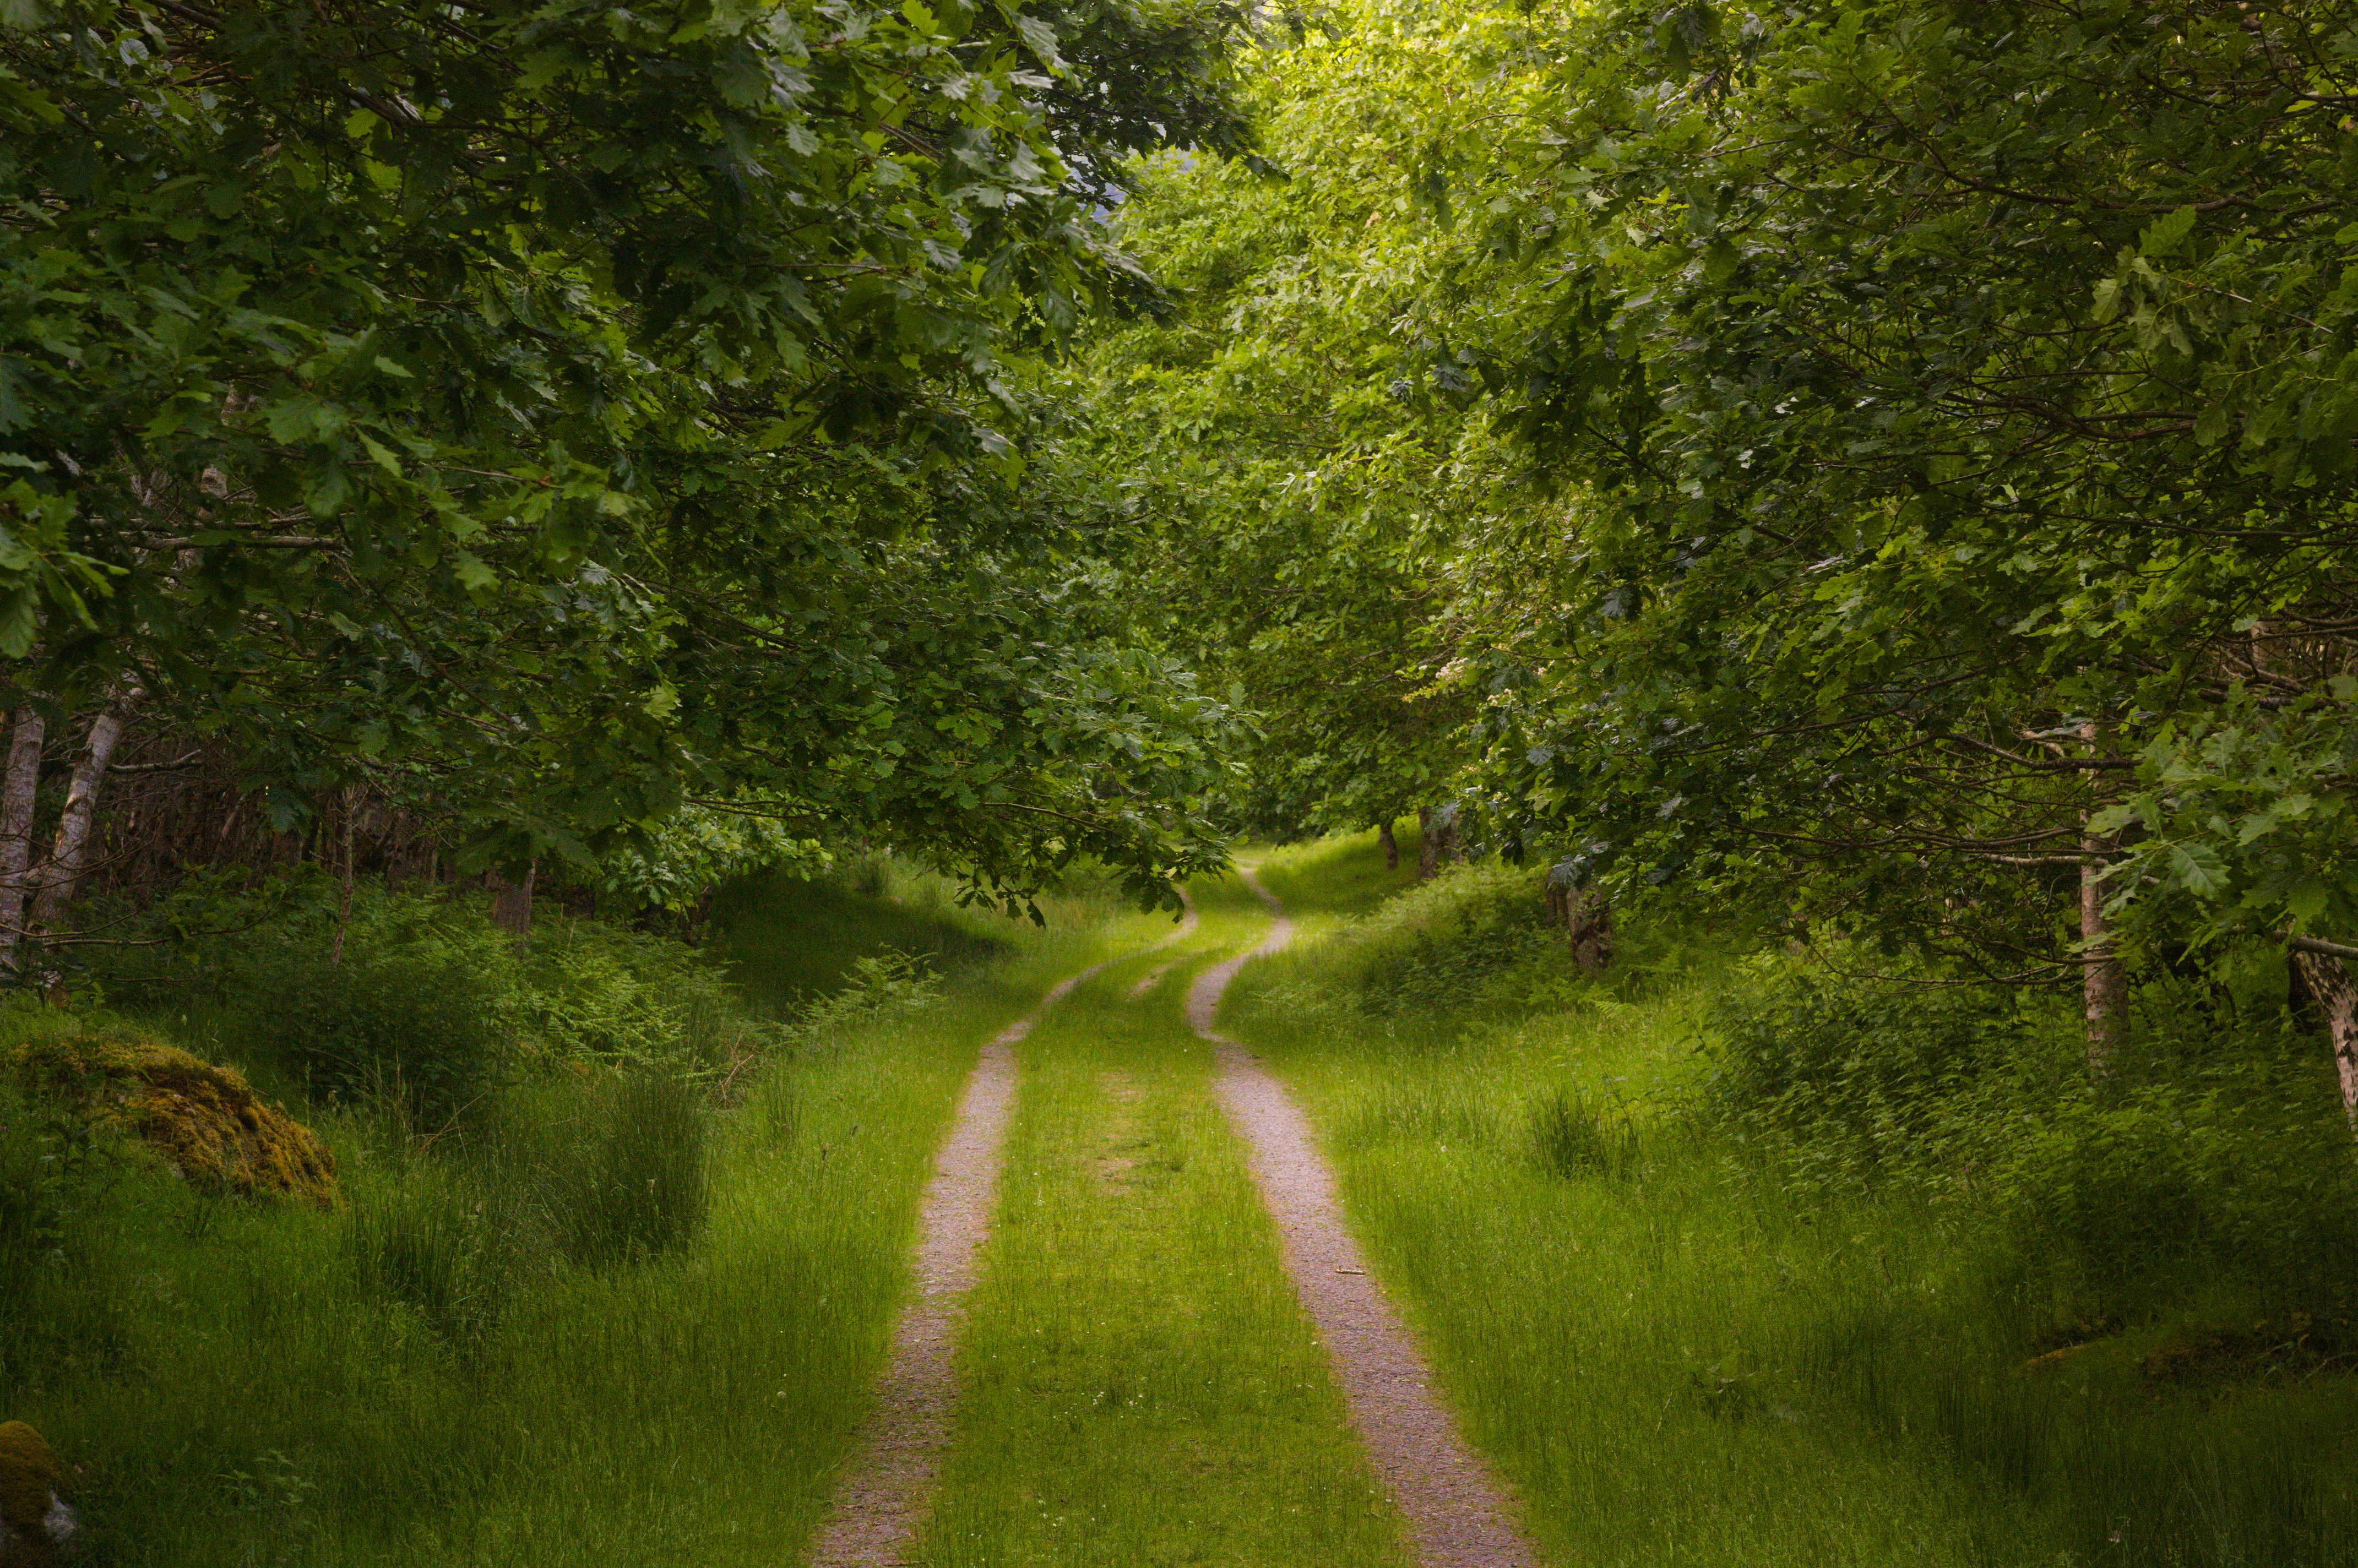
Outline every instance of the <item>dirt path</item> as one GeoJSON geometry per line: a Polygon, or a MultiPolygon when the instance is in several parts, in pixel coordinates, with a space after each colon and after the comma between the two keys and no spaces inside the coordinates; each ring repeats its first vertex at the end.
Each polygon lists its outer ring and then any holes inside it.
{"type": "MultiPolygon", "coordinates": [[[[885,1568],[903,1563],[930,1502],[956,1408],[955,1339],[965,1298],[975,1282],[977,1257],[989,1233],[1017,1079],[1013,1046],[1030,1033],[1048,1010],[1100,970],[1139,955],[1128,954],[1092,967],[1056,984],[1032,1011],[986,1044],[967,1084],[921,1206],[914,1261],[914,1296],[898,1322],[874,1406],[858,1439],[807,1558],[810,1568],[885,1568]]],[[[1145,952],[1184,940],[1198,925],[1192,905],[1175,930],[1145,952]]]]}
{"type": "Polygon", "coordinates": [[[1407,1525],[1419,1568],[1538,1568],[1539,1559],[1517,1527],[1509,1496],[1459,1437],[1452,1416],[1432,1390],[1423,1355],[1367,1267],[1345,1226],[1334,1183],[1306,1119],[1256,1057],[1215,1030],[1217,1009],[1228,986],[1248,960],[1283,948],[1293,930],[1279,902],[1247,871],[1239,871],[1247,886],[1278,915],[1261,945],[1204,973],[1188,992],[1187,1015],[1196,1033],[1216,1045],[1220,1067],[1218,1094],[1250,1148],[1249,1165],[1281,1231],[1284,1261],[1331,1357],[1353,1421],[1407,1525]]]}

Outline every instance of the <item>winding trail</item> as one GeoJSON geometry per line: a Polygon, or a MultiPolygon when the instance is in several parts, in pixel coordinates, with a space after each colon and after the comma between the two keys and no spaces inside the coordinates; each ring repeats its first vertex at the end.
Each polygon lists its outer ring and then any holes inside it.
{"type": "MultiPolygon", "coordinates": [[[[885,1568],[903,1563],[925,1515],[951,1433],[957,1392],[954,1356],[957,1327],[977,1274],[977,1258],[989,1233],[1018,1077],[1013,1048],[1072,989],[1106,968],[1141,955],[1132,952],[1103,961],[1055,985],[1033,1009],[985,1044],[966,1086],[921,1206],[914,1260],[914,1295],[899,1319],[874,1405],[860,1434],[806,1559],[812,1568],[885,1568]]],[[[1187,938],[1199,924],[1191,903],[1175,931],[1142,950],[1148,953],[1187,938]]]]}
{"type": "Polygon", "coordinates": [[[1216,1045],[1220,1072],[1217,1091],[1250,1150],[1249,1164],[1281,1233],[1284,1265],[1328,1350],[1349,1411],[1379,1476],[1404,1518],[1419,1568],[1539,1568],[1540,1559],[1515,1523],[1510,1498],[1460,1437],[1451,1415],[1430,1388],[1430,1373],[1418,1346],[1366,1265],[1344,1223],[1334,1178],[1318,1150],[1310,1125],[1279,1082],[1249,1052],[1215,1030],[1217,1011],[1227,988],[1247,962],[1285,947],[1293,932],[1281,904],[1247,869],[1238,868],[1244,882],[1277,916],[1260,945],[1205,972],[1188,991],[1186,1014],[1196,1034],[1216,1045]]]}

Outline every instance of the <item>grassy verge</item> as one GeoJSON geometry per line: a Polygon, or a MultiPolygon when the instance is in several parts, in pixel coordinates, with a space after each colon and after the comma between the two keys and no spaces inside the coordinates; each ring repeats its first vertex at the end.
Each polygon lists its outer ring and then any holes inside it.
{"type": "Polygon", "coordinates": [[[1188,1033],[1179,1012],[1187,976],[1203,959],[1251,941],[1266,920],[1232,883],[1200,893],[1206,918],[1184,959],[1139,1002],[1127,995],[1165,955],[1115,968],[1075,994],[1022,1046],[1022,1094],[1011,1138],[1001,1200],[961,1352],[966,1400],[941,1498],[917,1560],[938,1568],[1083,1564],[1375,1568],[1401,1562],[1393,1524],[1345,1422],[1339,1395],[1276,1256],[1275,1235],[1211,1092],[1212,1054],[1188,1033]]]}
{"type": "Polygon", "coordinates": [[[2226,1375],[2156,1376],[2156,1359],[2187,1327],[2164,1316],[2077,1348],[2030,1338],[2005,1238],[1959,1205],[1843,1193],[1799,1180],[1737,1138],[1688,1116],[1703,1005],[1725,969],[1662,974],[1561,1006],[1487,1018],[1371,1006],[1349,956],[1351,919],[1386,891],[1368,841],[1310,846],[1271,857],[1263,873],[1305,927],[1294,952],[1248,969],[1228,1014],[1232,1030],[1271,1056],[1323,1130],[1357,1231],[1417,1318],[1472,1432],[1527,1499],[1550,1559],[1566,1564],[2342,1564],[2358,1558],[2358,1380],[2333,1368],[2236,1366],[2226,1375]]]}
{"type": "MultiPolygon", "coordinates": [[[[330,1214],[199,1196],[164,1174],[87,1151],[62,1223],[63,1252],[27,1261],[5,1332],[49,1336],[0,1387],[0,1417],[31,1420],[83,1474],[80,1495],[103,1563],[217,1568],[224,1564],[775,1564],[795,1559],[860,1416],[904,1278],[914,1203],[976,1045],[1062,974],[1160,928],[1102,900],[1052,903],[1048,931],[944,911],[933,919],[994,959],[956,973],[932,1005],[848,1013],[740,1079],[720,1101],[641,1075],[557,1069],[512,1090],[428,1153],[366,1113],[313,1109],[342,1167],[344,1206],[330,1214]]],[[[756,903],[723,933],[753,990],[782,989],[775,977],[846,969],[863,942],[858,919],[784,918],[756,903]]]]}

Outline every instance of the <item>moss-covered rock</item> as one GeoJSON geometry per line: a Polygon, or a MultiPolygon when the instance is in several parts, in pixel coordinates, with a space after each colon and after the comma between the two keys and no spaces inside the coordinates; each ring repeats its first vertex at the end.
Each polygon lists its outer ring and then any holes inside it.
{"type": "Polygon", "coordinates": [[[23,1422],[0,1422],[0,1564],[19,1568],[60,1562],[74,1541],[78,1522],[64,1495],[67,1485],[66,1470],[37,1431],[23,1422]]]}
{"type": "Polygon", "coordinates": [[[252,1195],[284,1195],[328,1207],[334,1200],[335,1171],[332,1155],[306,1127],[262,1101],[242,1075],[160,1043],[114,1033],[55,1036],[17,1046],[4,1060],[27,1091],[64,1100],[94,1121],[109,1125],[144,1142],[189,1182],[252,1195]]]}

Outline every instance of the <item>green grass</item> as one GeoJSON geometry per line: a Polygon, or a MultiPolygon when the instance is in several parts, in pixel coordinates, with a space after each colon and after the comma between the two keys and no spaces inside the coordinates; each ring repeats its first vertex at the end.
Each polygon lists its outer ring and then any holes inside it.
{"type": "MultiPolygon", "coordinates": [[[[602,1076],[539,1079],[422,1159],[360,1115],[312,1113],[340,1158],[349,1205],[330,1215],[196,1196],[162,1173],[99,1159],[70,1195],[71,1261],[0,1260],[0,1300],[17,1344],[45,1335],[26,1376],[0,1379],[0,1417],[31,1420],[83,1474],[80,1502],[108,1565],[384,1565],[777,1564],[796,1559],[866,1406],[905,1278],[915,1201],[978,1043],[1029,1005],[1050,980],[1164,928],[1102,900],[1057,900],[1044,933],[993,916],[942,915],[994,961],[954,974],[941,1001],[842,1025],[763,1067],[735,1105],[686,1108],[602,1076]],[[698,1115],[710,1146],[708,1221],[691,1231],[677,1211],[682,1114],[698,1115]],[[662,1189],[644,1201],[609,1202],[625,1178],[662,1189]]],[[[749,917],[726,933],[754,990],[773,969],[808,977],[829,943],[860,922],[749,917]]]]}
{"type": "Polygon", "coordinates": [[[1275,1234],[1211,1090],[1212,1052],[1187,1032],[1179,1011],[1188,975],[1208,957],[1250,943],[1267,925],[1260,908],[1232,883],[1199,892],[1206,916],[1184,961],[1140,1002],[1126,996],[1163,955],[1118,967],[1077,991],[1019,1048],[1022,1084],[997,1218],[960,1355],[965,1399],[940,1499],[917,1560],[936,1568],[1067,1564],[1379,1568],[1401,1562],[1393,1519],[1372,1480],[1320,1349],[1278,1260],[1275,1234]]]}
{"type": "Polygon", "coordinates": [[[1384,881],[1370,837],[1272,854],[1263,873],[1304,927],[1293,952],[1248,969],[1231,1000],[1228,1027],[1270,1056],[1324,1132],[1356,1229],[1421,1326],[1476,1440],[1528,1500],[1547,1557],[1562,1564],[1882,1565],[1887,1564],[2344,1564],[2358,1559],[2358,1379],[2343,1374],[2166,1383],[2143,1375],[2140,1361],[2186,1325],[2160,1321],[2037,1368],[1998,1238],[1958,1208],[1790,1193],[1747,1147],[1678,1113],[1709,978],[1657,977],[1625,1000],[1602,993],[1572,1009],[1467,1028],[1444,1016],[1371,1015],[1357,1005],[1343,932],[1384,881]],[[1635,1158],[1565,1156],[1598,1121],[1617,1150],[1632,1137],[1635,1158]]]}

